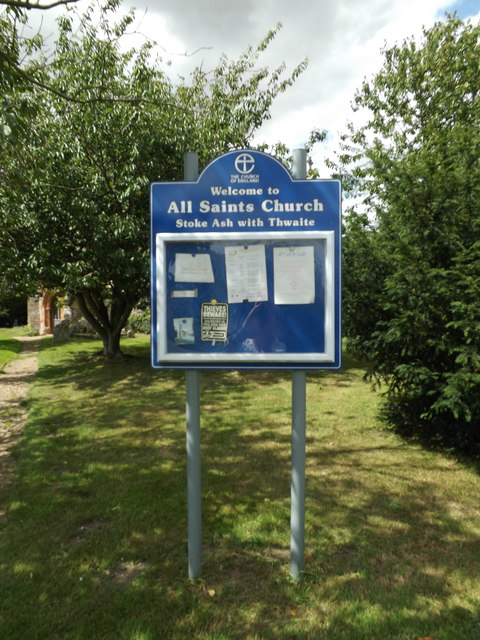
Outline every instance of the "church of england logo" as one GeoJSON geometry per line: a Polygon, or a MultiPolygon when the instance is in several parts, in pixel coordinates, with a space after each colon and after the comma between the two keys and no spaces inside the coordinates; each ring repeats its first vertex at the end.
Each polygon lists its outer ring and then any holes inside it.
{"type": "Polygon", "coordinates": [[[252,172],[255,166],[255,162],[253,156],[247,153],[241,153],[236,157],[235,162],[235,167],[238,172],[242,174],[248,174],[252,172]]]}
{"type": "Polygon", "coordinates": [[[236,173],[230,174],[230,180],[231,184],[239,183],[248,184],[257,183],[261,180],[259,174],[253,172],[255,168],[255,159],[253,155],[247,152],[241,152],[235,157],[234,166],[236,173]]]}

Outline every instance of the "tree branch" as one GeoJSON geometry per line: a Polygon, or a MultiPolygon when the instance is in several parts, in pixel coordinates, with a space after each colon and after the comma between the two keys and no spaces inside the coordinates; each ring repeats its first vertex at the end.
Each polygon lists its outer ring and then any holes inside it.
{"type": "MultiPolygon", "coordinates": [[[[21,77],[27,82],[63,99],[68,102],[81,105],[96,103],[105,103],[148,104],[158,107],[159,103],[153,100],[147,99],[140,97],[132,97],[132,98],[108,96],[103,97],[99,96],[95,97],[82,99],[65,93],[48,84],[41,81],[36,78],[31,74],[27,72],[0,48],[0,61],[3,59],[6,65],[8,65],[21,77]]],[[[162,102],[161,105],[180,111],[188,112],[187,108],[171,102],[162,102]]],[[[102,87],[92,87],[96,89],[102,87]]]]}
{"type": "Polygon", "coordinates": [[[74,4],[80,0],[53,0],[48,4],[41,4],[39,0],[36,1],[32,0],[0,0],[0,6],[5,6],[17,9],[24,9],[29,10],[33,9],[46,10],[59,6],[63,5],[74,4]]]}
{"type": "Polygon", "coordinates": [[[106,333],[104,327],[103,327],[89,308],[85,299],[84,293],[78,292],[75,297],[78,304],[82,313],[85,318],[90,324],[99,334],[101,336],[106,333]]]}
{"type": "MultiPolygon", "coordinates": [[[[85,99],[81,99],[67,94],[46,83],[42,82],[26,71],[1,49],[0,51],[0,60],[4,60],[6,64],[10,66],[18,75],[28,82],[57,96],[70,102],[77,104],[89,104],[93,102],[107,103],[112,102],[117,102],[137,104],[144,103],[157,105],[156,102],[142,98],[100,97],[85,99]]],[[[170,105],[178,108],[182,108],[175,105],[170,105]]]]}
{"type": "Polygon", "coordinates": [[[121,295],[114,296],[116,303],[112,303],[111,309],[110,320],[113,332],[119,334],[125,325],[132,310],[134,304],[128,303],[126,297],[120,294],[121,295]]]}

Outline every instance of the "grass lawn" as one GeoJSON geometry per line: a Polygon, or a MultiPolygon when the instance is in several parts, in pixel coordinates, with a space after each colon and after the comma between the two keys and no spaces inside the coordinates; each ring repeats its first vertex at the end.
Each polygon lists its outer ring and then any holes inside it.
{"type": "Polygon", "coordinates": [[[12,329],[0,329],[0,374],[7,363],[17,355],[21,349],[21,342],[15,339],[14,335],[22,335],[22,329],[17,327],[12,329]]]}
{"type": "Polygon", "coordinates": [[[206,372],[201,374],[203,563],[202,579],[194,582],[187,579],[187,539],[184,372],[152,372],[148,359],[148,337],[125,340],[125,351],[132,357],[110,364],[97,355],[99,342],[79,339],[59,346],[43,339],[39,371],[29,399],[29,417],[24,438],[16,445],[17,473],[12,483],[0,490],[0,638],[8,640],[298,640],[417,640],[480,640],[480,478],[477,471],[453,459],[406,442],[381,428],[376,416],[380,399],[362,379],[363,369],[347,358],[342,372],[307,374],[307,470],[305,579],[295,583],[289,578],[290,510],[291,373],[279,372],[206,372]]]}

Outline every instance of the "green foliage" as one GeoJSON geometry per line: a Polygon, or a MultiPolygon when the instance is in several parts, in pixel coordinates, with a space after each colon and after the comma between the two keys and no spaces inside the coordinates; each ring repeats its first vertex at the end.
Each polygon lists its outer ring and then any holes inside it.
{"type": "Polygon", "coordinates": [[[0,342],[0,374],[1,374],[5,365],[11,360],[15,358],[21,349],[21,342],[15,339],[8,334],[1,333],[0,342]]]}
{"type": "Polygon", "coordinates": [[[382,251],[377,230],[370,223],[367,215],[356,214],[351,211],[344,216],[345,231],[342,248],[343,268],[343,330],[348,339],[349,349],[357,353],[361,356],[366,356],[364,345],[371,335],[372,327],[372,318],[379,319],[383,314],[382,302],[380,296],[382,289],[382,283],[389,267],[389,262],[386,255],[382,251]]]}
{"type": "Polygon", "coordinates": [[[425,32],[421,45],[411,40],[385,51],[384,67],[371,82],[365,82],[356,97],[356,107],[369,114],[365,126],[349,130],[340,170],[348,174],[351,184],[363,198],[362,203],[374,222],[371,228],[355,213],[348,221],[346,248],[346,328],[352,344],[371,357],[373,374],[387,384],[386,417],[401,432],[467,450],[480,451],[479,301],[480,183],[480,76],[478,62],[480,54],[480,27],[465,24],[453,17],[425,32]]]}
{"type": "MultiPolygon", "coordinates": [[[[268,116],[273,100],[296,80],[307,64],[305,60],[288,75],[282,66],[272,72],[258,64],[261,55],[279,30],[274,28],[256,48],[251,47],[234,62],[223,57],[211,74],[197,68],[188,82],[182,78],[176,86],[162,70],[160,62],[152,59],[151,44],[125,51],[120,44],[133,19],[133,12],[115,22],[113,13],[120,2],[112,0],[98,14],[94,5],[87,9],[75,30],[72,11],[62,16],[58,22],[59,33],[52,58],[44,71],[49,74],[35,93],[37,109],[17,145],[11,140],[0,152],[4,167],[0,185],[0,206],[5,212],[5,224],[0,231],[0,259],[7,281],[22,279],[24,288],[41,286],[65,293],[76,299],[84,316],[104,340],[104,354],[115,358],[120,352],[119,337],[133,307],[148,292],[149,230],[149,185],[152,180],[178,180],[183,178],[183,153],[187,150],[198,150],[202,166],[229,148],[248,147],[255,131],[268,116]]],[[[12,89],[8,99],[19,102],[23,97],[12,89]]]]}
{"type": "MultiPolygon", "coordinates": [[[[28,0],[11,3],[4,0],[0,0],[0,143],[4,144],[11,140],[16,140],[20,132],[24,131],[28,124],[28,120],[36,108],[29,94],[29,88],[37,84],[42,84],[44,59],[40,54],[43,44],[42,36],[38,33],[34,34],[27,27],[27,21],[28,9],[33,8],[28,0]]],[[[72,0],[60,0],[59,4],[66,4],[72,0]]],[[[46,8],[40,4],[38,8],[46,8]]]]}
{"type": "Polygon", "coordinates": [[[150,322],[151,324],[150,312],[149,310],[143,311],[138,310],[134,310],[131,314],[129,318],[126,326],[134,331],[145,334],[150,334],[150,322]]]}

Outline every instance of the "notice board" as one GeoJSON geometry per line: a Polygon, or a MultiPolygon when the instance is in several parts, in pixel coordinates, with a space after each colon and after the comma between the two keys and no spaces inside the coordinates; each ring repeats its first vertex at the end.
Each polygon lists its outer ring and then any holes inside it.
{"type": "Polygon", "coordinates": [[[271,156],[255,151],[241,150],[221,155],[205,169],[196,182],[153,183],[151,187],[151,220],[152,366],[158,368],[339,368],[341,364],[341,272],[340,257],[341,235],[340,205],[341,195],[340,182],[333,180],[293,180],[287,169],[271,156]]]}

